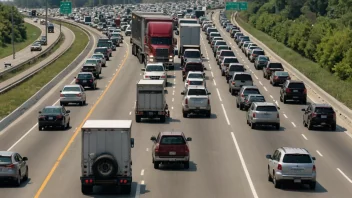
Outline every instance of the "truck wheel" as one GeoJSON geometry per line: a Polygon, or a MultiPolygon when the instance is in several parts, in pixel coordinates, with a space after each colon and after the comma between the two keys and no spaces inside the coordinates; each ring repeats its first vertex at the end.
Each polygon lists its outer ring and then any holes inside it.
{"type": "Polygon", "coordinates": [[[82,183],[81,187],[81,190],[83,194],[88,195],[92,193],[93,191],[93,186],[84,185],[82,183]]]}
{"type": "Polygon", "coordinates": [[[161,123],[165,123],[166,119],[165,115],[164,115],[160,117],[160,121],[161,123]]]}
{"type": "Polygon", "coordinates": [[[136,114],[135,119],[137,123],[141,122],[141,118],[138,114],[137,116],[136,114]]]}
{"type": "Polygon", "coordinates": [[[125,186],[121,186],[121,193],[124,194],[130,194],[131,192],[131,185],[127,185],[125,186]]]}
{"type": "Polygon", "coordinates": [[[108,154],[102,154],[95,159],[92,167],[93,175],[97,177],[98,178],[108,178],[113,176],[116,175],[117,171],[118,171],[118,167],[117,163],[115,159],[112,155],[108,154]]]}

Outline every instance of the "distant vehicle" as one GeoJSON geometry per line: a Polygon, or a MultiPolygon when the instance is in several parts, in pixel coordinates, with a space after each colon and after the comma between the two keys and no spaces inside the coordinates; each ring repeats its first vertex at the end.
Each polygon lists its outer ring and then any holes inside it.
{"type": "Polygon", "coordinates": [[[43,46],[47,45],[47,40],[46,36],[41,36],[40,43],[41,41],[41,45],[45,45],[43,46]]]}
{"type": "Polygon", "coordinates": [[[210,99],[209,95],[212,94],[203,86],[188,86],[186,90],[181,92],[181,95],[184,95],[182,102],[182,114],[185,119],[188,115],[192,113],[197,114],[205,114],[206,117],[210,118],[211,116],[211,108],[210,99]]]}
{"type": "Polygon", "coordinates": [[[106,60],[104,54],[100,53],[94,53],[91,57],[91,58],[96,59],[102,60],[101,61],[102,67],[106,67],[106,60]]]}
{"type": "Polygon", "coordinates": [[[59,127],[62,129],[68,129],[70,126],[70,110],[66,110],[63,106],[46,106],[40,111],[39,112],[38,123],[38,127],[39,131],[43,130],[43,128],[52,127],[59,127]]]}
{"type": "Polygon", "coordinates": [[[38,22],[38,18],[34,18],[33,22],[37,23],[38,22]]]}
{"type": "Polygon", "coordinates": [[[28,159],[27,157],[23,157],[18,153],[10,151],[0,151],[0,181],[5,182],[13,183],[16,187],[20,186],[22,181],[27,181],[29,177],[29,169],[27,163],[28,159]]]}
{"type": "Polygon", "coordinates": [[[336,129],[336,113],[332,107],[330,105],[326,104],[311,104],[306,108],[308,109],[302,109],[303,112],[304,110],[303,119],[303,125],[309,129],[307,130],[312,130],[313,128],[314,127],[319,126],[326,127],[333,131],[337,130],[336,129]]]}
{"type": "Polygon", "coordinates": [[[48,26],[48,33],[54,33],[54,26],[51,22],[48,26]]]}
{"type": "Polygon", "coordinates": [[[257,128],[257,126],[263,125],[267,125],[275,127],[276,130],[280,130],[280,118],[279,114],[278,109],[274,103],[266,102],[253,102],[248,110],[246,117],[247,123],[253,129],[257,128]]]}
{"type": "Polygon", "coordinates": [[[33,51],[42,51],[42,48],[40,43],[36,42],[32,44],[30,48],[31,53],[33,51]]]}
{"type": "Polygon", "coordinates": [[[62,106],[66,105],[70,103],[77,103],[81,106],[85,105],[86,103],[86,94],[84,88],[80,85],[74,84],[76,85],[66,85],[60,92],[60,105],[62,106]]]}
{"type": "Polygon", "coordinates": [[[143,78],[143,79],[156,80],[164,80],[164,85],[166,88],[167,84],[167,72],[164,68],[163,64],[161,63],[148,63],[146,66],[146,68],[143,68],[140,70],[144,71],[143,78]]]}
{"type": "Polygon", "coordinates": [[[92,72],[80,72],[75,79],[75,84],[79,84],[80,85],[84,88],[85,87],[89,87],[93,89],[94,91],[97,87],[97,80],[92,72]]]}

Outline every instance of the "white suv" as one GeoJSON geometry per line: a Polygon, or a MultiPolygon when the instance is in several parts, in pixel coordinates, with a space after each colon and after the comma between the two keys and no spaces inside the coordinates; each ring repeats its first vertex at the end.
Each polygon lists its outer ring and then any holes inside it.
{"type": "Polygon", "coordinates": [[[204,85],[206,88],[206,83],[204,73],[199,71],[189,71],[185,81],[185,86],[186,88],[189,84],[189,80],[194,79],[203,79],[204,85]]]}
{"type": "Polygon", "coordinates": [[[302,148],[282,147],[276,149],[273,155],[266,155],[266,158],[269,160],[267,169],[268,173],[268,181],[273,182],[276,188],[281,188],[284,183],[287,182],[302,184],[309,184],[310,189],[314,190],[316,186],[316,167],[314,162],[316,159],[310,155],[310,154],[306,149],[302,148]]]}

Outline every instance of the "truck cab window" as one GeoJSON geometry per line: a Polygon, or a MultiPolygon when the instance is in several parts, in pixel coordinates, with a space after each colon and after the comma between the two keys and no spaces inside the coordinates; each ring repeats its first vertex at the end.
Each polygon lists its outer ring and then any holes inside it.
{"type": "Polygon", "coordinates": [[[172,38],[166,37],[152,37],[151,40],[151,44],[160,45],[172,45],[172,38]]]}

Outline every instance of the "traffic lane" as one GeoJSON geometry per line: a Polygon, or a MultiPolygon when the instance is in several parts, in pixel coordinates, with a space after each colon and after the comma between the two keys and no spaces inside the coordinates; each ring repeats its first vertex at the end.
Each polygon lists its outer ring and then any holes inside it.
{"type": "MultiPolygon", "coordinates": [[[[122,120],[126,120],[134,118],[133,116],[129,114],[134,104],[136,82],[140,77],[139,73],[141,65],[139,64],[137,59],[131,55],[129,55],[123,65],[119,66],[120,70],[116,79],[112,83],[103,99],[99,103],[94,111],[88,119],[105,119],[114,120],[118,119],[122,120]]],[[[74,197],[89,197],[81,193],[81,185],[79,178],[81,175],[81,167],[80,163],[81,157],[81,136],[78,135],[63,158],[63,159],[42,193],[41,197],[61,197],[65,196],[74,197]],[[74,180],[71,178],[77,178],[74,180]]],[[[124,196],[127,197],[135,197],[137,178],[139,172],[135,166],[138,166],[137,159],[135,159],[135,154],[139,154],[139,141],[136,140],[135,146],[132,150],[133,172],[133,179],[132,192],[130,196],[124,196]]],[[[96,194],[106,194],[118,193],[117,188],[106,188],[98,187],[94,189],[96,194]]],[[[136,136],[134,130],[132,133],[132,137],[136,136]]],[[[94,195],[95,197],[99,197],[99,195],[94,195]]]]}
{"type": "MultiPolygon", "coordinates": [[[[328,150],[331,155],[331,161],[337,164],[340,170],[342,169],[344,174],[346,174],[348,178],[347,181],[349,181],[352,175],[352,170],[350,167],[352,156],[351,149],[352,151],[351,136],[345,134],[346,129],[342,127],[338,127],[336,131],[331,131],[318,128],[314,130],[310,131],[307,128],[303,127],[302,121],[303,113],[300,109],[308,107],[305,105],[294,103],[285,104],[285,105],[281,102],[279,102],[280,94],[280,87],[275,87],[271,85],[269,80],[264,79],[262,76],[263,72],[254,68],[253,63],[249,62],[247,58],[239,49],[236,54],[243,62],[248,67],[248,71],[252,73],[255,78],[258,79],[259,85],[257,86],[264,88],[265,93],[269,93],[265,98],[271,100],[278,101],[282,112],[285,118],[290,120],[292,125],[297,128],[297,130],[302,132],[301,134],[305,135],[309,139],[317,140],[315,146],[321,151],[325,148],[329,148],[328,150]],[[266,97],[268,96],[271,98],[266,97]]],[[[308,104],[314,102],[308,97],[308,104]]],[[[341,176],[345,177],[342,173],[341,176]]],[[[236,45],[234,48],[238,48],[236,45]]]]}
{"type": "MultiPolygon", "coordinates": [[[[281,116],[281,130],[284,130],[284,135],[282,135],[278,145],[276,146],[269,142],[269,143],[266,147],[271,153],[275,149],[284,145],[281,143],[285,142],[285,146],[294,146],[306,148],[311,151],[313,155],[315,154],[314,149],[309,142],[306,143],[304,138],[299,136],[296,131],[296,127],[292,125],[289,121],[281,116]],[[286,134],[290,134],[289,138],[286,134]],[[301,144],[303,140],[303,144],[301,144]]],[[[246,113],[242,111],[242,116],[236,111],[231,110],[236,109],[235,104],[235,97],[230,95],[228,92],[228,86],[226,82],[224,77],[221,76],[221,71],[216,69],[214,72],[214,76],[219,80],[216,81],[219,87],[221,87],[219,97],[223,99],[224,103],[229,102],[224,106],[228,107],[228,112],[230,123],[233,119],[236,122],[240,120],[244,124],[246,121],[246,113]],[[230,115],[233,114],[233,116],[230,115]]],[[[341,185],[339,186],[344,186],[346,183],[343,184],[341,178],[337,178],[337,175],[330,171],[329,175],[325,174],[323,175],[326,177],[326,181],[330,181],[329,178],[333,178],[340,179],[341,185]]],[[[266,150],[263,147],[257,150],[259,151],[251,152],[244,156],[253,156],[251,153],[262,153],[260,151],[266,150]]],[[[326,184],[328,185],[337,192],[347,192],[343,189],[336,189],[332,184],[326,184]]],[[[267,98],[269,97],[263,87],[258,87],[265,97],[267,98]]],[[[265,153],[259,156],[255,156],[253,160],[264,159],[265,153]]],[[[320,185],[317,190],[319,192],[324,192],[324,186],[320,185]]],[[[256,146],[258,141],[247,140],[239,142],[256,142],[256,146]]],[[[241,124],[242,123],[235,123],[236,131],[241,124]]],[[[213,58],[210,60],[210,64],[216,64],[213,58]]],[[[277,139],[270,136],[269,135],[268,140],[272,140],[277,139]]],[[[243,131],[251,130],[248,125],[246,129],[240,131],[243,131]]],[[[260,141],[263,145],[263,137],[260,137],[260,141]]],[[[320,171],[324,173],[332,169],[326,169],[326,171],[320,171]]],[[[265,163],[260,167],[266,167],[265,163]]],[[[259,168],[254,167],[253,170],[257,170],[259,168]]],[[[267,133],[266,129],[262,135],[267,133]]],[[[250,148],[246,148],[245,151],[250,150],[250,148]]],[[[250,131],[249,131],[248,134],[254,134],[250,131]]],[[[260,178],[259,179],[255,179],[255,181],[260,181],[260,178]]],[[[274,130],[274,132],[268,134],[276,134],[274,130]]],[[[246,143],[245,146],[249,146],[246,143]]],[[[331,196],[331,193],[328,195],[331,196]]],[[[250,171],[251,173],[254,171],[250,171]]],[[[316,164],[319,165],[319,163],[316,164]]],[[[266,177],[261,177],[262,178],[266,177]]]]}
{"type": "Polygon", "coordinates": [[[142,131],[140,139],[145,147],[144,152],[149,153],[142,158],[138,164],[142,163],[145,164],[144,173],[144,179],[141,183],[141,194],[145,197],[163,197],[167,196],[176,197],[200,197],[221,197],[230,196],[236,193],[240,197],[249,197],[251,193],[242,170],[240,170],[240,164],[237,155],[233,156],[234,146],[230,139],[231,134],[223,132],[229,130],[222,112],[222,108],[217,98],[212,82],[208,80],[207,85],[208,89],[211,93],[212,115],[211,119],[200,116],[191,116],[188,118],[183,118],[181,105],[182,97],[179,93],[184,90],[181,72],[176,72],[176,81],[174,101],[169,107],[175,107],[171,111],[171,117],[168,124],[144,123],[138,124],[134,126],[136,131],[142,131]],[[173,165],[161,166],[160,171],[153,168],[151,156],[152,143],[149,137],[157,135],[159,131],[171,131],[171,130],[184,132],[187,137],[191,137],[194,139],[189,143],[191,154],[191,164],[189,170],[182,169],[182,166],[171,166],[173,165]],[[233,171],[233,167],[238,167],[237,171],[233,171]],[[234,187],[231,185],[234,183],[239,184],[234,187]],[[183,189],[181,193],[178,189],[183,189]]]}
{"type": "MultiPolygon", "coordinates": [[[[27,136],[12,149],[29,158],[30,180],[31,185],[27,186],[28,182],[24,184],[25,188],[21,188],[21,191],[16,190],[16,191],[12,188],[7,188],[6,191],[4,189],[4,194],[17,197],[32,195],[34,196],[34,194],[41,184],[41,183],[46,175],[50,170],[51,166],[55,163],[57,157],[60,153],[72,135],[78,125],[81,121],[80,119],[84,114],[88,112],[90,103],[89,103],[87,107],[76,107],[66,108],[72,110],[71,117],[71,126],[72,126],[69,130],[61,131],[52,130],[44,131],[40,131],[35,127],[29,131],[27,136]],[[21,195],[16,195],[19,191],[21,195]],[[45,160],[43,162],[43,155],[45,160]],[[80,108],[76,110],[76,108],[80,108]]],[[[99,97],[99,92],[95,92],[87,92],[87,98],[99,97]]],[[[33,116],[37,117],[37,115],[31,115],[27,120],[32,120],[33,116]]],[[[22,130],[17,128],[11,130],[22,130]]],[[[59,90],[58,88],[57,94],[59,90]]]]}

